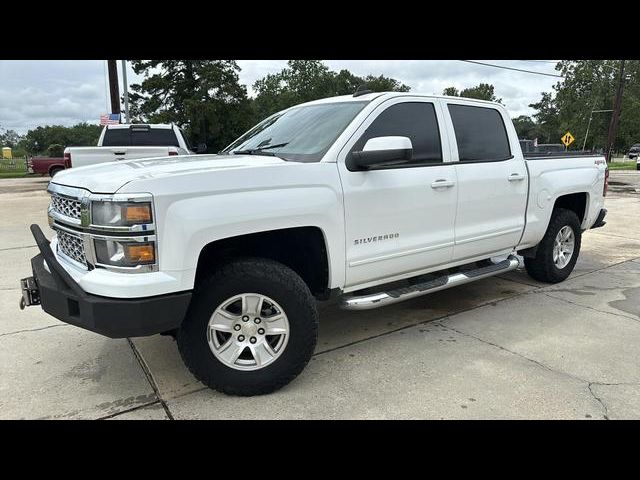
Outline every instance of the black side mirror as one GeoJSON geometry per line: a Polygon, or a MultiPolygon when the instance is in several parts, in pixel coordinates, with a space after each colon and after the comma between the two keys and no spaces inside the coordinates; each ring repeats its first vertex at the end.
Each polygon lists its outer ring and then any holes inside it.
{"type": "Polygon", "coordinates": [[[207,153],[207,145],[203,143],[201,143],[197,145],[195,152],[196,154],[200,154],[207,153]]]}
{"type": "Polygon", "coordinates": [[[365,145],[362,151],[355,151],[350,154],[346,162],[347,168],[351,171],[366,170],[378,165],[404,163],[411,161],[413,154],[412,144],[410,139],[406,137],[390,137],[378,137],[370,139],[365,145]]]}

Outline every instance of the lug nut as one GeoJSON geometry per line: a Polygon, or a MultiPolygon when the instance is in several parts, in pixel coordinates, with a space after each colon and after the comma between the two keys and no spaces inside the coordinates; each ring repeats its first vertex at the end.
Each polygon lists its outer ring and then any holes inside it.
{"type": "Polygon", "coordinates": [[[255,318],[254,322],[257,324],[261,323],[261,319],[259,318],[255,318]]]}
{"type": "Polygon", "coordinates": [[[258,329],[258,333],[262,335],[263,333],[264,335],[265,331],[263,328],[259,328],[261,329],[258,329]]]}
{"type": "Polygon", "coordinates": [[[249,317],[247,316],[243,316],[242,319],[245,323],[246,322],[249,320],[249,317]]]}
{"type": "Polygon", "coordinates": [[[251,337],[250,339],[250,343],[255,344],[257,340],[256,339],[255,337],[251,337]]]}
{"type": "Polygon", "coordinates": [[[237,324],[235,325],[234,326],[234,330],[239,331],[241,328],[241,326],[237,324]]]}
{"type": "Polygon", "coordinates": [[[238,341],[242,342],[242,341],[246,340],[245,339],[244,335],[239,335],[238,337],[238,341]]]}

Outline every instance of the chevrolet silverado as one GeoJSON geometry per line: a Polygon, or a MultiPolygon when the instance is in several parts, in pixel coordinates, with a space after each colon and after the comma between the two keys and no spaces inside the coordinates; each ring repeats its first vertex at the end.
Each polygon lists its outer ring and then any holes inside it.
{"type": "Polygon", "coordinates": [[[317,300],[333,299],[349,310],[377,308],[516,269],[522,256],[527,273],[536,280],[553,283],[567,279],[578,259],[583,231],[604,225],[607,170],[603,156],[584,155],[524,157],[506,109],[501,104],[469,99],[412,94],[359,92],[353,95],[329,98],[298,105],[268,117],[218,154],[133,160],[62,171],[50,181],[49,223],[55,234],[49,241],[37,225],[30,226],[41,253],[31,260],[33,276],[22,280],[21,306],[40,304],[44,311],[65,322],[114,338],[171,333],[188,368],[203,384],[228,394],[251,395],[269,393],[287,384],[301,372],[315,351],[318,323],[317,300]]]}

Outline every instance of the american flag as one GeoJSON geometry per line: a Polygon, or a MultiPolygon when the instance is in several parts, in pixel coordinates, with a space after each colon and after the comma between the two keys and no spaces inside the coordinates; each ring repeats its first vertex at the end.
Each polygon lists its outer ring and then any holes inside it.
{"type": "Polygon", "coordinates": [[[120,114],[102,114],[100,117],[100,125],[110,125],[119,124],[120,122],[120,114]]]}

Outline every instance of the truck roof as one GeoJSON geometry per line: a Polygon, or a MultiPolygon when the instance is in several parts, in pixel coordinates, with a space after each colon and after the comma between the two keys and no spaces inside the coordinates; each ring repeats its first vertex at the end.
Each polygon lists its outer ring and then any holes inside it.
{"type": "Polygon", "coordinates": [[[144,123],[128,124],[119,124],[105,125],[109,129],[124,129],[129,128],[133,126],[147,127],[155,129],[171,129],[174,124],[148,124],[144,123]]]}
{"type": "Polygon", "coordinates": [[[415,92],[374,92],[358,96],[348,95],[329,97],[300,104],[295,106],[322,104],[329,103],[346,102],[371,101],[377,99],[385,99],[405,96],[408,97],[418,97],[444,99],[461,99],[481,104],[499,106],[504,107],[499,102],[495,102],[483,100],[464,97],[458,97],[442,95],[432,95],[415,92]]]}

